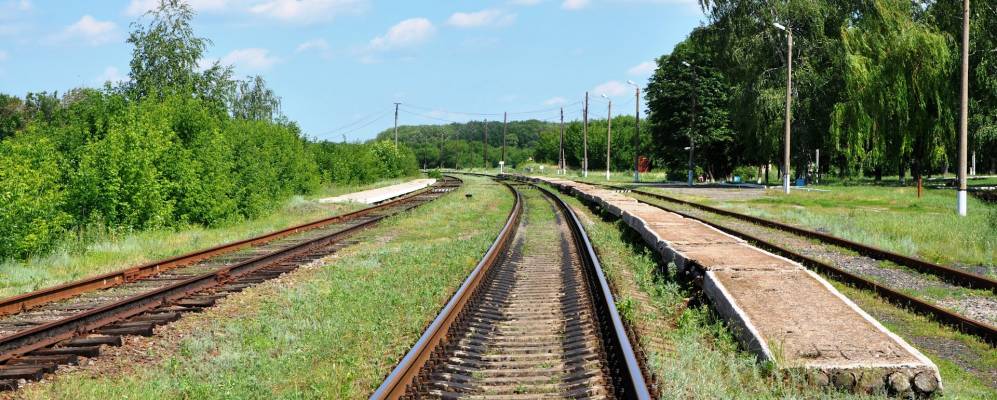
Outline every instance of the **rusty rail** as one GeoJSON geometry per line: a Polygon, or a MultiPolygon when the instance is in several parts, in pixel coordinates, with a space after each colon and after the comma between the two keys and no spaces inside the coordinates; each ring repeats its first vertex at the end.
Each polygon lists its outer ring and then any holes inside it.
{"type": "Polygon", "coordinates": [[[689,206],[709,212],[785,231],[852,250],[867,257],[890,261],[926,273],[934,275],[948,282],[965,287],[990,290],[997,293],[997,280],[988,277],[903,255],[891,251],[870,246],[820,232],[762,218],[713,207],[660,194],[637,189],[629,189],[612,185],[595,184],[618,190],[629,190],[633,193],[661,200],[689,206]]]}
{"type": "MultiPolygon", "coordinates": [[[[997,346],[997,328],[984,322],[980,321],[955,313],[860,276],[811,257],[806,256],[784,247],[750,234],[712,222],[696,216],[658,204],[642,201],[642,203],[695,220],[705,223],[727,233],[740,237],[764,248],[820,271],[836,279],[866,290],[872,291],[893,304],[909,308],[919,313],[927,315],[939,322],[946,324],[964,333],[976,336],[992,346],[997,346]]],[[[617,189],[621,188],[608,185],[602,185],[617,189]]],[[[689,202],[678,200],[682,205],[689,202]]],[[[634,191],[639,194],[644,193],[634,191]]]]}
{"type": "MultiPolygon", "coordinates": [[[[482,259],[431,323],[413,347],[403,358],[372,395],[371,399],[398,399],[406,395],[425,364],[429,361],[440,344],[446,342],[452,327],[459,321],[461,312],[473,297],[488,273],[509,249],[523,211],[522,196],[514,187],[502,181],[514,194],[516,200],[505,225],[482,259]]],[[[534,185],[553,200],[568,218],[572,234],[588,279],[587,287],[593,295],[598,317],[599,329],[602,333],[607,351],[606,359],[610,362],[616,394],[622,398],[650,399],[651,395],[641,367],[622,320],[616,308],[614,299],[599,262],[597,254],[589,241],[582,224],[573,211],[558,197],[545,189],[534,185]]],[[[489,174],[467,174],[495,178],[489,174]]]]}
{"type": "MultiPolygon", "coordinates": [[[[108,288],[130,282],[183,266],[188,265],[220,255],[282,238],[308,230],[363,216],[391,206],[393,202],[389,201],[367,208],[318,220],[247,239],[233,242],[133,267],[99,275],[15,296],[0,300],[0,316],[13,314],[54,301],[66,299],[86,292],[108,288]]],[[[431,190],[431,186],[394,199],[399,200],[416,196],[431,190]]]]}
{"type": "MultiPolygon", "coordinates": [[[[209,288],[220,285],[272,265],[329,245],[397,213],[373,216],[359,223],[277,251],[259,256],[150,291],[141,293],[113,303],[101,306],[0,338],[0,363],[58,343],[62,341],[145,312],[209,288]]],[[[349,217],[362,218],[374,210],[401,206],[399,213],[424,203],[409,204],[419,196],[439,187],[433,186],[409,196],[404,196],[371,208],[340,216],[338,221],[349,217]]]]}

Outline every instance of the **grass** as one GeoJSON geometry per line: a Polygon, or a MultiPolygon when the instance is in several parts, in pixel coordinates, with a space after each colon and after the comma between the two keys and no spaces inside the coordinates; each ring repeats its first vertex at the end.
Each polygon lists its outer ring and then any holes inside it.
{"type": "MultiPolygon", "coordinates": [[[[698,304],[695,289],[675,277],[673,266],[663,273],[652,251],[622,222],[597,215],[574,198],[562,196],[580,213],[608,277],[616,293],[618,307],[629,310],[626,318],[640,335],[640,343],[648,355],[650,367],[656,375],[662,398],[690,399],[711,398],[738,399],[767,399],[800,398],[857,399],[874,397],[817,389],[803,384],[803,377],[775,373],[771,364],[757,362],[754,356],[741,350],[735,339],[711,308],[698,304]]],[[[970,350],[974,361],[969,365],[984,372],[993,370],[995,354],[985,344],[892,306],[867,293],[845,287],[844,291],[864,307],[871,305],[895,317],[900,323],[886,325],[908,340],[918,337],[951,338],[970,350]]],[[[927,349],[926,354],[938,364],[941,370],[947,398],[970,399],[987,398],[995,393],[977,376],[927,349]]]]}
{"type": "MultiPolygon", "coordinates": [[[[185,333],[178,350],[172,357],[143,365],[130,374],[114,374],[92,378],[82,373],[64,375],[49,384],[32,386],[22,396],[33,399],[63,398],[86,399],[271,399],[366,398],[403,356],[478,261],[498,233],[513,203],[507,188],[480,178],[465,178],[466,187],[400,217],[393,217],[365,234],[359,244],[342,250],[326,266],[299,271],[292,283],[260,287],[254,300],[237,306],[239,317],[207,319],[206,313],[191,316],[179,322],[202,317],[204,323],[185,333]],[[473,193],[472,199],[465,198],[464,193],[473,193]]],[[[254,290],[233,297],[254,294],[254,290]]],[[[225,301],[240,301],[231,297],[225,301]]]]}
{"type": "Polygon", "coordinates": [[[984,267],[990,275],[997,275],[997,206],[969,197],[969,215],[961,218],[954,213],[955,192],[948,190],[925,190],[923,198],[917,198],[915,188],[870,186],[824,186],[825,191],[805,191],[795,190],[788,196],[775,189],[767,190],[763,196],[743,200],[729,199],[718,201],[700,196],[680,195],[664,189],[646,189],[743,213],[777,220],[830,233],[847,239],[944,264],[959,264],[984,267]]]}
{"type": "Polygon", "coordinates": [[[359,209],[363,205],[355,204],[337,204],[319,205],[310,199],[332,196],[398,183],[408,179],[397,179],[362,185],[325,186],[309,197],[297,196],[290,199],[272,213],[255,219],[236,222],[212,228],[193,225],[182,228],[139,231],[89,231],[79,236],[67,238],[51,253],[22,261],[8,260],[0,262],[0,298],[7,297],[75,280],[201,249],[262,234],[326,217],[359,209]]]}

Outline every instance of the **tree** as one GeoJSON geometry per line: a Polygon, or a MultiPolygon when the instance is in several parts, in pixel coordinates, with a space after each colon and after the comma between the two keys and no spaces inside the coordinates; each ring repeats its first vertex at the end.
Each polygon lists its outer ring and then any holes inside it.
{"type": "Polygon", "coordinates": [[[267,86],[265,81],[260,75],[253,77],[247,77],[247,80],[238,82],[232,104],[232,115],[236,118],[251,120],[272,121],[280,115],[280,109],[281,99],[267,86]]]}
{"type": "Polygon", "coordinates": [[[222,111],[229,102],[234,88],[231,78],[232,68],[216,62],[202,72],[197,72],[205,50],[212,43],[209,39],[196,36],[190,23],[195,15],[191,7],[182,0],[159,0],[159,5],[144,16],[149,19],[148,24],[131,23],[132,30],[126,42],[133,45],[130,75],[129,91],[134,98],[140,99],[151,96],[161,98],[174,93],[191,93],[210,101],[222,111]]]}

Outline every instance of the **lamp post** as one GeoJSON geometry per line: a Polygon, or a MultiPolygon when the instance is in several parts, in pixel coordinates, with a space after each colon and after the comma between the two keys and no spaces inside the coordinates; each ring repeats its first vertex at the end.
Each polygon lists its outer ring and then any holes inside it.
{"type": "Polygon", "coordinates": [[[635,130],[633,139],[634,157],[634,182],[637,183],[640,181],[639,170],[639,148],[640,118],[639,120],[640,112],[640,87],[631,80],[628,80],[627,83],[635,88],[635,95],[636,99],[635,106],[635,130]]]}
{"type": "Polygon", "coordinates": [[[784,152],[783,181],[784,193],[790,194],[790,145],[791,131],[792,109],[792,65],[793,37],[791,28],[778,23],[773,23],[773,26],[787,33],[787,77],[786,98],[785,125],[784,152]]]}
{"type": "Polygon", "coordinates": [[[969,0],[963,0],[963,24],[962,45],[961,86],[960,128],[959,139],[958,168],[959,178],[959,185],[957,195],[957,210],[959,216],[967,216],[967,160],[968,138],[968,102],[969,98],[968,94],[969,84],[969,43],[970,11],[969,0]]]}
{"type": "Polygon", "coordinates": [[[689,132],[689,137],[690,145],[685,149],[689,149],[688,174],[688,186],[692,187],[694,183],[694,151],[695,145],[693,131],[695,129],[698,97],[698,76],[690,63],[683,61],[682,64],[691,69],[693,74],[693,93],[692,116],[692,120],[689,132]]]}
{"type": "Polygon", "coordinates": [[[610,98],[605,94],[601,94],[601,97],[607,100],[608,104],[607,119],[607,141],[606,176],[606,180],[609,181],[611,172],[610,173],[611,157],[611,144],[612,110],[612,102],[610,98]]]}

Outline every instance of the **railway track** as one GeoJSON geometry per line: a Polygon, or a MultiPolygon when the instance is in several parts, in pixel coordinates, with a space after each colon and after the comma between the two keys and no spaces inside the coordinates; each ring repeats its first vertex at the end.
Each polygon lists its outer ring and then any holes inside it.
{"type": "Polygon", "coordinates": [[[371,397],[375,399],[464,397],[509,399],[566,398],[651,398],[637,355],[615,306],[614,300],[598,259],[577,216],[563,201],[545,189],[529,185],[507,185],[518,199],[507,223],[488,252],[417,342],[371,397]]]}
{"type": "Polygon", "coordinates": [[[179,319],[184,313],[198,311],[214,304],[216,300],[287,272],[352,244],[352,236],[386,218],[422,205],[452,191],[462,183],[458,178],[446,177],[428,188],[355,212],[314,222],[256,238],[238,242],[139,267],[100,276],[3,300],[7,314],[0,317],[0,390],[17,388],[20,380],[37,380],[62,365],[77,363],[80,357],[93,357],[99,355],[101,345],[120,345],[122,335],[152,335],[154,327],[179,319]]]}
{"type": "Polygon", "coordinates": [[[704,213],[735,219],[746,223],[780,231],[829,245],[848,249],[871,259],[888,261],[914,270],[933,275],[950,284],[962,287],[988,290],[993,294],[997,289],[997,281],[987,277],[909,257],[826,234],[773,221],[691,202],[656,193],[610,185],[596,184],[613,190],[628,191],[637,196],[639,200],[649,205],[693,219],[701,221],[716,228],[749,241],[768,250],[794,260],[829,275],[836,279],[876,293],[888,301],[926,315],[965,333],[976,336],[993,346],[997,345],[997,327],[987,322],[942,307],[932,302],[878,282],[863,274],[843,268],[770,239],[758,233],[748,232],[749,228],[720,223],[704,217],[704,213]],[[694,213],[685,211],[656,202],[641,200],[641,196],[692,208],[702,213],[694,213]]]}

